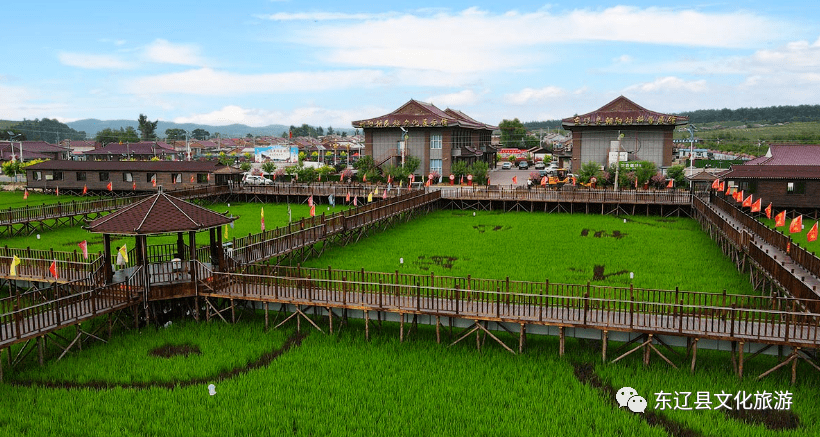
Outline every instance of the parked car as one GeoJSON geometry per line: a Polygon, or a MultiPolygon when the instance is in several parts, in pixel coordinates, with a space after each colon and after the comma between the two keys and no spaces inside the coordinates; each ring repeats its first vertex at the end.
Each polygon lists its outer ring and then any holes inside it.
{"type": "Polygon", "coordinates": [[[537,170],[544,169],[545,167],[545,163],[544,165],[543,161],[540,161],[535,163],[534,168],[537,170]]]}
{"type": "Polygon", "coordinates": [[[262,176],[254,175],[248,175],[243,179],[243,183],[247,185],[272,185],[274,182],[262,176]]]}
{"type": "Polygon", "coordinates": [[[507,170],[511,169],[512,168],[512,164],[509,162],[503,162],[502,165],[502,169],[507,170]]]}
{"type": "Polygon", "coordinates": [[[520,161],[518,166],[519,170],[525,170],[529,168],[529,165],[527,161],[520,161]]]}

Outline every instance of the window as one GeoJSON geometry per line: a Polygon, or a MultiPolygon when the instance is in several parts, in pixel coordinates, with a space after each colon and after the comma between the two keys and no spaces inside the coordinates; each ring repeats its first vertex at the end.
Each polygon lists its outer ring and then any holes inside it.
{"type": "Polygon", "coordinates": [[[86,172],[76,172],[76,180],[79,181],[86,181],[86,172]]]}
{"type": "Polygon", "coordinates": [[[741,190],[748,194],[755,193],[757,188],[757,181],[753,180],[749,181],[739,181],[738,184],[738,190],[741,190]]]}
{"type": "Polygon", "coordinates": [[[172,173],[172,183],[181,183],[182,181],[182,174],[180,173],[172,173]]]}
{"type": "Polygon", "coordinates": [[[201,183],[200,184],[209,182],[207,173],[198,173],[197,176],[197,183],[201,183]]]}
{"type": "Polygon", "coordinates": [[[146,181],[148,182],[152,182],[152,183],[156,181],[156,173],[146,173],[146,181]]]}
{"type": "Polygon", "coordinates": [[[53,171],[52,174],[52,180],[63,180],[63,172],[61,171],[53,171]]]}
{"type": "Polygon", "coordinates": [[[124,172],[123,175],[123,181],[126,182],[133,182],[133,178],[132,173],[128,172],[124,172]]]}
{"type": "Polygon", "coordinates": [[[804,194],[805,192],[805,182],[801,181],[797,181],[799,182],[788,182],[787,185],[787,194],[804,194]]]}
{"type": "Polygon", "coordinates": [[[440,134],[431,134],[430,137],[430,148],[433,149],[442,149],[442,135],[440,134]]]}
{"type": "Polygon", "coordinates": [[[432,173],[437,172],[440,176],[442,172],[442,159],[431,159],[430,162],[430,172],[432,173]]]}
{"type": "Polygon", "coordinates": [[[36,181],[42,180],[42,172],[40,171],[34,171],[33,174],[33,179],[36,181]]]}
{"type": "Polygon", "coordinates": [[[109,181],[109,172],[99,172],[99,179],[101,182],[105,181],[109,181]]]}

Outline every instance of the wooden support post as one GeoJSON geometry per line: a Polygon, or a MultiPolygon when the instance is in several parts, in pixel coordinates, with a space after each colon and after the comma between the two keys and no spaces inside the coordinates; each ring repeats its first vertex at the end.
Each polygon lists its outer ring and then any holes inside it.
{"type": "Polygon", "coordinates": [[[400,313],[400,342],[403,342],[404,338],[404,328],[403,330],[404,324],[404,313],[400,313]]]}
{"type": "Polygon", "coordinates": [[[235,324],[236,322],[235,307],[234,299],[232,299],[230,300],[231,308],[231,312],[232,324],[235,324]]]}
{"type": "Polygon", "coordinates": [[[739,379],[743,380],[743,376],[744,354],[744,343],[742,340],[740,343],[739,341],[738,358],[738,375],[739,379]]]}
{"type": "Polygon", "coordinates": [[[82,351],[82,336],[83,330],[82,332],[81,324],[78,323],[76,326],[77,337],[78,341],[77,345],[79,351],[82,351]]]}
{"type": "Polygon", "coordinates": [[[648,367],[650,360],[650,351],[649,344],[650,346],[652,340],[653,334],[648,334],[648,338],[647,343],[644,347],[644,365],[648,367]]]}
{"type": "Polygon", "coordinates": [[[366,340],[369,340],[369,311],[365,310],[364,312],[365,326],[366,340]]]}
{"type": "Polygon", "coordinates": [[[200,311],[199,296],[195,296],[194,299],[194,317],[197,322],[201,321],[200,320],[200,311]]]}
{"type": "Polygon", "coordinates": [[[606,330],[602,331],[602,360],[605,364],[606,363],[607,357],[607,350],[608,336],[608,332],[609,331],[606,330]]]}
{"type": "Polygon", "coordinates": [[[107,325],[108,339],[110,340],[112,336],[113,326],[113,322],[112,317],[113,319],[113,314],[109,312],[108,317],[107,325]]]}
{"type": "Polygon", "coordinates": [[[700,338],[694,338],[691,349],[692,351],[692,359],[691,363],[690,372],[692,374],[694,374],[696,363],[697,347],[699,339],[700,338]]]}
{"type": "Polygon", "coordinates": [[[328,311],[329,323],[329,333],[332,334],[333,334],[333,313],[331,308],[330,307],[326,307],[327,313],[328,311]]]}
{"type": "Polygon", "coordinates": [[[559,356],[563,356],[564,355],[565,347],[565,330],[563,326],[559,327],[559,356]]]}
{"type": "Polygon", "coordinates": [[[269,303],[265,301],[264,306],[265,328],[265,332],[267,332],[269,328],[269,303]]]}
{"type": "Polygon", "coordinates": [[[519,344],[519,354],[523,354],[524,346],[526,342],[526,328],[524,323],[520,323],[519,344]]]}
{"type": "Polygon", "coordinates": [[[436,335],[437,343],[439,344],[441,343],[440,330],[440,316],[438,315],[436,315],[436,335]]]}
{"type": "MultiPolygon", "coordinates": [[[[301,332],[301,319],[298,314],[296,315],[297,327],[297,332],[301,332]]],[[[297,314],[299,311],[300,313],[300,309],[298,305],[296,307],[297,314]]]]}
{"type": "MultiPolygon", "coordinates": [[[[3,383],[3,370],[2,355],[3,349],[0,349],[0,383],[3,383]]],[[[9,353],[10,355],[10,351],[8,351],[9,353]]]]}
{"type": "Polygon", "coordinates": [[[794,349],[793,354],[791,374],[791,383],[793,386],[796,382],[796,375],[798,359],[798,355],[800,350],[800,348],[798,347],[794,349]]]}
{"type": "MultiPolygon", "coordinates": [[[[476,331],[476,342],[477,350],[480,351],[481,349],[481,344],[480,337],[481,331],[482,330],[478,329],[476,331]]],[[[481,326],[479,321],[476,321],[476,326],[479,327],[481,326]]]]}

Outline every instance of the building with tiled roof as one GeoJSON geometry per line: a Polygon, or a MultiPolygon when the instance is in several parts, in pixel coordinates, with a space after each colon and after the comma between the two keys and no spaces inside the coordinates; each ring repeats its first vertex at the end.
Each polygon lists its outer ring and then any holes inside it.
{"type": "Polygon", "coordinates": [[[744,165],[788,165],[811,166],[820,166],[820,145],[794,144],[771,144],[766,154],[749,161],[744,165]]]}
{"type": "Polygon", "coordinates": [[[420,102],[412,99],[392,112],[378,117],[352,122],[353,127],[364,131],[364,154],[372,156],[376,165],[388,164],[401,165],[403,157],[414,156],[420,159],[421,163],[418,171],[421,175],[436,172],[443,176],[448,175],[454,161],[462,161],[468,164],[481,160],[490,163],[495,152],[491,147],[492,132],[496,127],[477,121],[460,111],[450,109],[442,110],[430,103],[420,102]]]}
{"type": "Polygon", "coordinates": [[[130,159],[143,160],[148,160],[156,157],[162,159],[174,159],[178,156],[178,152],[170,145],[164,142],[117,143],[112,142],[103,147],[97,148],[83,153],[87,160],[108,161],[126,160],[130,159]]]}
{"type": "Polygon", "coordinates": [[[563,128],[572,132],[572,171],[577,174],[583,164],[591,161],[603,165],[608,165],[616,159],[621,160],[625,157],[630,161],[646,161],[653,162],[660,168],[671,166],[673,158],[673,133],[676,126],[689,124],[688,118],[649,110],[638,105],[624,96],[620,96],[595,111],[562,119],[563,128]],[[623,135],[618,146],[619,135],[623,135]]]}
{"type": "Polygon", "coordinates": [[[762,198],[764,202],[771,202],[774,207],[783,208],[808,209],[820,209],[820,165],[752,165],[733,165],[730,170],[721,176],[730,186],[734,186],[748,194],[752,194],[757,198],[762,198]]]}
{"type": "Polygon", "coordinates": [[[47,159],[64,160],[69,158],[69,148],[60,145],[56,145],[41,141],[0,141],[0,158],[5,161],[13,159],[20,159],[21,153],[23,161],[29,161],[37,159],[47,159]]]}

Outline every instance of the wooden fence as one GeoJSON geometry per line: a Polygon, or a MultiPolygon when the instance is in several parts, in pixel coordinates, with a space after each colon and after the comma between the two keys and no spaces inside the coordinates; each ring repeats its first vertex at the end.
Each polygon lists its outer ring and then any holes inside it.
{"type": "Polygon", "coordinates": [[[551,190],[540,188],[526,189],[522,187],[509,187],[495,186],[490,188],[482,187],[448,187],[440,189],[443,198],[471,200],[517,200],[551,202],[590,203],[619,203],[642,204],[667,204],[688,205],[691,201],[692,195],[689,191],[667,190],[637,191],[633,190],[619,191],[591,189],[575,189],[551,190]]]}
{"type": "Polygon", "coordinates": [[[523,323],[592,327],[600,329],[676,334],[696,337],[808,346],[816,347],[820,342],[820,314],[797,311],[795,302],[774,298],[661,290],[636,289],[570,284],[557,284],[470,278],[460,278],[326,269],[270,268],[271,275],[224,273],[213,273],[210,296],[309,305],[421,314],[523,323]]]}

